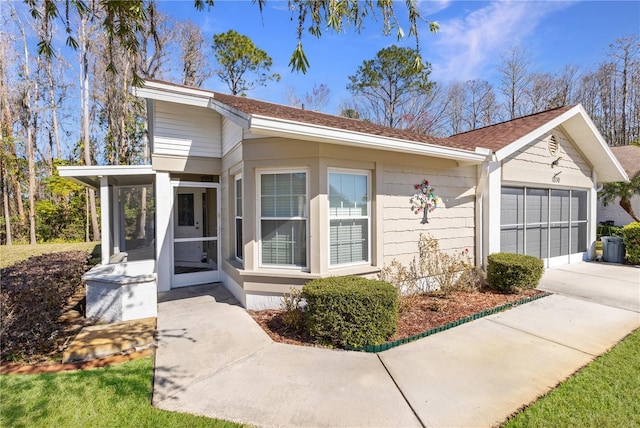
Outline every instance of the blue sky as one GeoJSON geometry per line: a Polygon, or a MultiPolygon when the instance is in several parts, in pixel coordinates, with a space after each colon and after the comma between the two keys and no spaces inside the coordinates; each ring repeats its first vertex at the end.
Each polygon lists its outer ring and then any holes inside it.
{"type": "MultiPolygon", "coordinates": [[[[440,31],[436,34],[430,33],[426,24],[421,25],[420,34],[421,52],[424,60],[432,64],[432,80],[441,83],[457,80],[484,79],[493,82],[497,79],[496,68],[505,49],[515,45],[526,48],[530,54],[532,71],[545,72],[558,72],[567,64],[575,64],[582,70],[594,68],[603,59],[608,47],[616,38],[640,33],[640,1],[463,1],[437,0],[419,2],[422,13],[427,19],[440,22],[440,31]]],[[[160,1],[160,9],[179,19],[189,18],[201,26],[208,41],[214,34],[232,29],[248,36],[273,58],[273,71],[282,75],[282,81],[248,92],[249,97],[286,104],[287,89],[293,87],[298,95],[311,90],[314,84],[326,83],[332,92],[328,113],[337,113],[339,104],[350,97],[346,87],[349,78],[364,60],[373,58],[378,51],[393,44],[414,47],[416,42],[411,37],[398,42],[396,35],[386,36],[382,35],[382,22],[369,20],[360,35],[351,30],[338,34],[327,31],[318,40],[306,32],[303,45],[312,66],[306,75],[290,71],[288,65],[291,54],[296,45],[296,20],[287,9],[287,2],[268,0],[261,16],[257,6],[249,1],[216,1],[215,6],[204,12],[197,12],[193,7],[193,1],[160,1]]],[[[228,92],[219,80],[211,78],[203,86],[209,89],[228,92]]],[[[408,34],[404,2],[396,2],[395,6],[408,34]]]]}

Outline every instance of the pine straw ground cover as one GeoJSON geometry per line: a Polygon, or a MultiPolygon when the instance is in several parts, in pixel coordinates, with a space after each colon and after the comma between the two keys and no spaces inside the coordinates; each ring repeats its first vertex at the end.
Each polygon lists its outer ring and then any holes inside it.
{"type": "MultiPolygon", "coordinates": [[[[480,291],[453,291],[444,295],[437,293],[432,293],[412,296],[410,301],[405,300],[401,305],[396,333],[387,341],[394,341],[416,335],[437,327],[443,326],[471,315],[503,305],[543,294],[543,292],[533,289],[525,289],[516,294],[504,294],[486,290],[480,291]]],[[[301,329],[297,330],[289,326],[283,319],[283,310],[248,311],[254,319],[274,341],[291,344],[309,346],[316,346],[315,342],[301,329]]]]}
{"type": "Polygon", "coordinates": [[[76,335],[83,323],[67,323],[62,316],[84,296],[84,288],[81,276],[89,268],[88,261],[89,255],[83,251],[68,251],[35,256],[0,270],[3,286],[0,290],[0,352],[2,362],[12,362],[34,364],[46,363],[58,358],[62,350],[69,340],[76,335]]]}

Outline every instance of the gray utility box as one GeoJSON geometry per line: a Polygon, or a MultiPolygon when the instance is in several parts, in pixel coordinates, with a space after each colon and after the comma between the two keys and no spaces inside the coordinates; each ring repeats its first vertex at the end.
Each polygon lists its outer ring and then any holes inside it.
{"type": "Polygon", "coordinates": [[[625,248],[622,237],[606,236],[601,237],[603,252],[603,259],[605,262],[616,263],[624,263],[626,253],[625,248]]]}

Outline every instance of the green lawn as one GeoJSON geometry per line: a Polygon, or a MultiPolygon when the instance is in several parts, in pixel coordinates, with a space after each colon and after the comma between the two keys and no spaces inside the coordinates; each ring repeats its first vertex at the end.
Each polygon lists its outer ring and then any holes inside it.
{"type": "Polygon", "coordinates": [[[640,427],[640,330],[637,330],[609,352],[599,358],[533,404],[503,426],[507,428],[524,427],[530,428],[541,427],[640,427]]]}
{"type": "Polygon", "coordinates": [[[24,245],[19,244],[10,246],[0,245],[0,268],[4,268],[33,256],[51,253],[77,250],[84,251],[90,254],[95,251],[99,252],[100,248],[98,242],[91,242],[87,243],[60,243],[50,244],[24,245]]]}
{"type": "Polygon", "coordinates": [[[26,375],[0,375],[0,427],[63,427],[67,428],[132,427],[241,427],[239,424],[186,414],[158,410],[150,405],[152,385],[152,357],[100,369],[54,374],[26,375]]]}

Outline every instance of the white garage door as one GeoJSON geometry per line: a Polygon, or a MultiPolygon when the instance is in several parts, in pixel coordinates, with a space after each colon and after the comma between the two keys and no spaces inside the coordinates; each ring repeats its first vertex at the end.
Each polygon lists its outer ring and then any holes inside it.
{"type": "Polygon", "coordinates": [[[581,260],[583,254],[587,249],[588,221],[588,194],[586,190],[563,189],[547,189],[527,187],[503,187],[501,199],[501,251],[530,255],[544,259],[547,266],[551,266],[569,263],[573,260],[581,260]]]}

